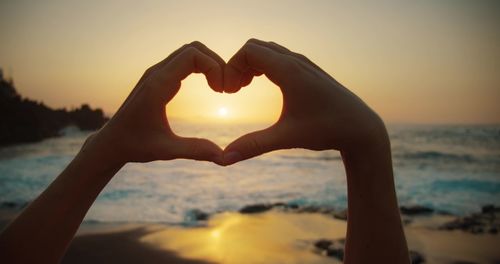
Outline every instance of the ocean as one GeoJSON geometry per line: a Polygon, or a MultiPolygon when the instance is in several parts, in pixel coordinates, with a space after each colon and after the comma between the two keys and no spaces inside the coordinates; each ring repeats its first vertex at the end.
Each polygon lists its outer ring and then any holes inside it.
{"type": "MultiPolygon", "coordinates": [[[[148,163],[129,163],[111,180],[87,214],[85,221],[114,222],[142,222],[185,223],[190,220],[193,210],[201,210],[208,213],[237,210],[248,204],[281,202],[300,205],[328,206],[338,209],[346,208],[347,203],[345,171],[338,151],[312,151],[300,149],[292,149],[273,152],[229,167],[221,167],[210,163],[185,160],[159,161],[148,163]]],[[[391,141],[397,194],[400,205],[420,205],[430,207],[438,211],[461,215],[477,211],[485,204],[500,204],[500,125],[388,125],[391,141]]],[[[41,142],[4,147],[0,149],[0,204],[25,204],[40,194],[71,160],[78,151],[89,133],[72,128],[66,128],[60,137],[47,139],[41,142]]],[[[239,135],[259,127],[258,123],[226,127],[218,125],[201,126],[183,122],[176,124],[175,131],[181,135],[206,136],[222,146],[226,145],[239,135]]]]}

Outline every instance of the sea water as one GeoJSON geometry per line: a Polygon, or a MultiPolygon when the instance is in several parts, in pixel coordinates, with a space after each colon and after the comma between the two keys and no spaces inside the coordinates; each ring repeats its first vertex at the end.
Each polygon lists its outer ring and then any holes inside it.
{"type": "MultiPolygon", "coordinates": [[[[209,213],[237,210],[248,204],[282,202],[301,205],[327,206],[342,209],[347,206],[346,177],[341,158],[337,151],[314,151],[294,149],[274,152],[227,167],[221,167],[210,163],[185,160],[159,161],[148,163],[131,163],[122,168],[106,187],[86,216],[86,221],[121,222],[153,222],[182,223],[193,210],[197,209],[209,213]]],[[[422,205],[441,211],[462,215],[479,210],[480,206],[486,204],[500,204],[500,125],[467,126],[435,125],[389,125],[397,194],[400,205],[422,205]]],[[[24,204],[32,200],[45,189],[73,158],[90,133],[67,128],[61,137],[48,139],[38,143],[16,145],[0,148],[0,204],[24,204]]],[[[245,131],[251,131],[256,125],[240,125],[225,129],[215,127],[202,129],[186,122],[178,127],[177,131],[189,131],[191,135],[203,135],[224,146],[245,131]]]]}

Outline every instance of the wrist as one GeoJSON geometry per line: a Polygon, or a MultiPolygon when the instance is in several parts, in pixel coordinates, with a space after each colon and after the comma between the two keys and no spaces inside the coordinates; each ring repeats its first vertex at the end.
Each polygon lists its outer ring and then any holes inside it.
{"type": "Polygon", "coordinates": [[[348,136],[353,139],[348,141],[340,150],[343,156],[354,157],[361,157],[373,155],[377,156],[387,152],[390,156],[390,142],[387,130],[381,118],[376,113],[370,112],[367,118],[363,118],[353,127],[354,132],[348,136]]]}
{"type": "Polygon", "coordinates": [[[348,177],[356,177],[357,175],[378,174],[390,176],[392,177],[392,170],[391,147],[389,138],[386,127],[380,117],[373,112],[372,115],[367,121],[361,122],[364,124],[364,128],[355,140],[357,140],[340,150],[342,158],[346,167],[348,177]]]}
{"type": "Polygon", "coordinates": [[[91,160],[96,165],[98,165],[104,169],[111,169],[120,168],[126,164],[125,158],[123,159],[122,155],[115,145],[112,140],[106,137],[106,132],[104,128],[100,130],[91,134],[87,139],[83,145],[78,155],[80,157],[91,160]]]}
{"type": "Polygon", "coordinates": [[[365,144],[359,147],[341,151],[341,155],[345,166],[349,169],[348,173],[348,177],[353,174],[357,175],[364,174],[372,174],[369,172],[379,171],[383,170],[384,171],[392,170],[392,163],[390,146],[389,139],[385,140],[381,138],[373,141],[369,144],[365,144]],[[359,171],[363,171],[363,173],[358,173],[359,171]]]}
{"type": "Polygon", "coordinates": [[[360,147],[341,151],[341,154],[346,172],[348,192],[348,205],[350,209],[361,208],[364,210],[374,210],[381,214],[385,212],[392,214],[397,205],[394,182],[390,144],[387,133],[384,128],[384,133],[380,132],[378,136],[372,138],[365,144],[360,147]]]}

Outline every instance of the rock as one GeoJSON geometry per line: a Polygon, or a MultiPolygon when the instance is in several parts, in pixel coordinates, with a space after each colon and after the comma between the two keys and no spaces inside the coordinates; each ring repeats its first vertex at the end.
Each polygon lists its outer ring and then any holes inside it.
{"type": "Polygon", "coordinates": [[[296,211],[298,213],[316,213],[318,210],[318,208],[313,206],[301,206],[303,207],[299,207],[296,211]]]}
{"type": "Polygon", "coordinates": [[[327,251],[327,256],[336,258],[342,261],[343,261],[344,255],[344,249],[342,248],[329,248],[327,251]]]}
{"type": "Polygon", "coordinates": [[[319,213],[326,214],[333,214],[331,213],[335,212],[334,208],[326,207],[322,207],[319,211],[319,213]]]}
{"type": "Polygon", "coordinates": [[[482,210],[481,210],[483,214],[493,214],[499,212],[500,212],[500,207],[494,207],[496,206],[489,204],[491,205],[486,205],[482,207],[482,210]]]}
{"type": "Polygon", "coordinates": [[[197,221],[204,221],[208,220],[209,216],[209,214],[200,210],[195,210],[194,212],[194,216],[197,221]]]}
{"type": "Polygon", "coordinates": [[[324,206],[306,205],[308,206],[300,206],[296,204],[289,204],[281,202],[277,202],[273,203],[269,203],[257,204],[249,205],[245,206],[238,211],[244,214],[259,213],[271,210],[271,209],[275,209],[287,212],[302,213],[317,213],[321,214],[330,215],[335,212],[332,207],[324,206]]]}
{"type": "Polygon", "coordinates": [[[330,240],[325,239],[321,239],[317,241],[314,244],[315,247],[323,250],[326,250],[334,243],[330,240]]]}
{"type": "Polygon", "coordinates": [[[264,204],[256,204],[254,205],[250,205],[246,206],[239,210],[240,213],[245,214],[250,214],[266,212],[274,207],[272,205],[264,204]]]}
{"type": "Polygon", "coordinates": [[[483,228],[479,226],[474,226],[476,227],[471,228],[471,233],[475,234],[479,234],[484,233],[484,232],[483,228]]]}
{"type": "Polygon", "coordinates": [[[413,219],[408,217],[404,217],[403,215],[402,220],[402,221],[404,225],[408,225],[412,223],[413,221],[413,219]]]}
{"type": "Polygon", "coordinates": [[[315,248],[314,252],[316,252],[322,255],[330,257],[336,258],[342,261],[344,256],[344,247],[345,239],[332,240],[326,239],[320,239],[314,243],[315,248]]]}
{"type": "Polygon", "coordinates": [[[415,206],[402,206],[400,209],[401,213],[405,215],[416,215],[429,214],[434,212],[434,210],[430,208],[422,206],[417,205],[415,206]]]}
{"type": "Polygon", "coordinates": [[[347,209],[344,210],[336,212],[333,213],[333,217],[340,220],[347,220],[348,215],[347,210],[347,209]]]}
{"type": "Polygon", "coordinates": [[[300,207],[296,209],[296,212],[301,213],[313,213],[328,214],[332,212],[333,210],[332,208],[316,206],[312,205],[310,205],[306,206],[300,207]]]}
{"type": "Polygon", "coordinates": [[[444,224],[439,227],[440,229],[449,230],[460,230],[471,233],[476,234],[482,234],[487,233],[494,234],[498,234],[498,229],[500,226],[499,208],[492,205],[482,206],[480,213],[474,213],[464,217],[460,217],[452,221],[448,222],[444,224]]]}
{"type": "Polygon", "coordinates": [[[410,258],[412,264],[416,264],[425,263],[425,259],[423,255],[418,252],[410,250],[409,252],[410,258]]]}
{"type": "Polygon", "coordinates": [[[15,209],[22,209],[26,207],[29,203],[30,202],[19,202],[5,201],[0,204],[0,208],[15,209]]]}
{"type": "Polygon", "coordinates": [[[2,208],[11,208],[9,209],[17,207],[17,203],[8,201],[4,201],[6,202],[2,202],[0,206],[2,208]]]}
{"type": "Polygon", "coordinates": [[[462,217],[464,218],[459,218],[450,222],[444,224],[441,229],[452,230],[458,229],[465,230],[469,230],[471,229],[475,226],[479,224],[479,222],[477,222],[475,218],[469,217],[462,217]]]}
{"type": "Polygon", "coordinates": [[[185,217],[188,222],[193,221],[197,222],[198,221],[205,221],[209,219],[210,215],[207,213],[201,210],[197,209],[193,209],[188,211],[185,217]]]}
{"type": "MultiPolygon", "coordinates": [[[[314,243],[315,248],[312,252],[326,256],[338,259],[338,260],[343,261],[344,257],[344,250],[345,238],[335,240],[325,239],[320,239],[314,243]]],[[[419,252],[410,250],[409,253],[412,264],[416,264],[425,263],[425,259],[423,255],[419,252]]],[[[377,261],[373,263],[378,263],[377,261]]]]}
{"type": "Polygon", "coordinates": [[[446,216],[454,216],[454,214],[448,211],[444,210],[439,210],[435,211],[436,214],[446,216]]]}

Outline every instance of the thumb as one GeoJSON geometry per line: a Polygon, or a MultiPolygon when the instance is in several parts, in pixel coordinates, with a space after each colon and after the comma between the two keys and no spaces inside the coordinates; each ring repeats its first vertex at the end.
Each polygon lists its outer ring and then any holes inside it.
{"type": "Polygon", "coordinates": [[[175,141],[173,148],[169,151],[171,155],[175,158],[191,159],[194,160],[210,161],[220,165],[224,164],[223,163],[223,151],[219,146],[212,142],[206,139],[196,138],[178,137],[175,141]]]}
{"type": "Polygon", "coordinates": [[[223,164],[225,166],[233,164],[240,161],[244,160],[275,150],[280,149],[282,144],[279,142],[284,139],[278,135],[278,132],[276,126],[273,126],[266,129],[258,131],[253,132],[242,136],[231,143],[224,149],[223,164]]]}

